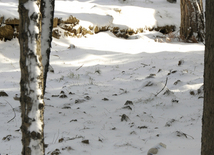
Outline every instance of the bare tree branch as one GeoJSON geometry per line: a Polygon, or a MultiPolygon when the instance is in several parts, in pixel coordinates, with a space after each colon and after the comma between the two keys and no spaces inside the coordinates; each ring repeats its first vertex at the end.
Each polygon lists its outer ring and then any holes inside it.
{"type": "Polygon", "coordinates": [[[7,123],[11,122],[16,116],[15,110],[14,109],[11,104],[7,101],[5,100],[7,104],[9,104],[12,109],[14,113],[14,114],[13,118],[8,121],[7,123]]]}
{"type": "Polygon", "coordinates": [[[158,96],[159,93],[163,91],[167,84],[168,78],[167,76],[166,81],[164,87],[154,96],[158,96]]]}

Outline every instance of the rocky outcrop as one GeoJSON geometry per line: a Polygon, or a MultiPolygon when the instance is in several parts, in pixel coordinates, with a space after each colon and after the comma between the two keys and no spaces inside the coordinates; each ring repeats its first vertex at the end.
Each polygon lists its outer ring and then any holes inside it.
{"type": "Polygon", "coordinates": [[[0,28],[0,40],[9,40],[13,39],[14,35],[14,30],[12,26],[10,25],[6,25],[1,27],[0,28]]]}
{"type": "Polygon", "coordinates": [[[176,27],[173,25],[165,25],[167,26],[163,26],[154,28],[155,31],[158,31],[164,34],[168,34],[175,31],[176,27]]]}
{"type": "MultiPolygon", "coordinates": [[[[78,23],[81,21],[72,15],[67,18],[68,19],[54,18],[53,23],[53,27],[52,36],[55,38],[59,39],[62,37],[76,37],[78,38],[83,37],[88,34],[92,35],[103,31],[109,31],[113,33],[116,37],[125,38],[125,39],[129,38],[129,36],[139,33],[143,32],[144,28],[134,29],[136,30],[126,27],[128,28],[121,28],[117,26],[102,26],[92,25],[88,27],[83,27],[78,23]]],[[[14,19],[8,18],[10,19],[4,19],[4,17],[0,17],[0,40],[10,40],[14,38],[17,38],[19,33],[19,19],[14,18],[14,19]]],[[[148,30],[153,30],[158,31],[164,34],[167,34],[171,32],[175,31],[175,26],[172,25],[168,26],[167,24],[167,26],[152,28],[148,30]]]]}
{"type": "Polygon", "coordinates": [[[75,17],[73,17],[72,15],[70,16],[69,17],[67,20],[60,20],[60,23],[66,24],[70,24],[74,26],[78,24],[79,24],[79,20],[75,17]]]}
{"type": "Polygon", "coordinates": [[[4,21],[4,17],[2,17],[4,16],[0,17],[0,27],[2,25],[4,21]]]}
{"type": "Polygon", "coordinates": [[[53,28],[57,27],[58,25],[58,18],[54,18],[53,21],[53,28]]]}
{"type": "Polygon", "coordinates": [[[18,36],[18,31],[19,19],[14,18],[12,19],[13,18],[6,19],[2,16],[1,18],[0,16],[0,40],[9,40],[13,39],[13,38],[18,36]]]}
{"type": "Polygon", "coordinates": [[[15,19],[8,18],[10,19],[6,19],[4,23],[7,25],[19,25],[19,19],[13,18],[15,19]]]}

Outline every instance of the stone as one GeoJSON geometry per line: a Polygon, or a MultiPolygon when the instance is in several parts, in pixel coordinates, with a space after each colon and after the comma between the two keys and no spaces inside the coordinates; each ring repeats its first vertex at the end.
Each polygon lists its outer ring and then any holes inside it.
{"type": "Polygon", "coordinates": [[[159,143],[159,144],[148,150],[147,155],[154,155],[158,154],[159,150],[166,149],[166,145],[162,143],[159,143]]]}
{"type": "Polygon", "coordinates": [[[175,31],[176,27],[175,25],[167,25],[165,26],[157,27],[156,26],[155,31],[158,31],[164,34],[168,34],[175,31]]]}
{"type": "Polygon", "coordinates": [[[52,31],[52,36],[57,39],[60,39],[61,35],[59,34],[59,30],[57,29],[52,31]]]}
{"type": "Polygon", "coordinates": [[[78,34],[82,33],[82,26],[80,26],[76,31],[77,35],[78,34]]]}
{"type": "Polygon", "coordinates": [[[94,27],[94,32],[95,34],[99,32],[99,27],[97,26],[94,27]]]}
{"type": "Polygon", "coordinates": [[[5,22],[6,25],[19,25],[19,19],[13,18],[14,19],[8,18],[10,19],[6,19],[5,22]]]}
{"type": "Polygon", "coordinates": [[[0,27],[2,25],[4,21],[4,17],[2,17],[4,16],[0,17],[0,27]]]}
{"type": "Polygon", "coordinates": [[[79,24],[79,20],[75,17],[73,17],[72,15],[70,16],[69,17],[67,20],[62,20],[62,23],[67,24],[73,24],[74,26],[78,24],[79,24]]]}
{"type": "Polygon", "coordinates": [[[54,18],[53,21],[53,28],[57,27],[58,23],[58,18],[54,18]]]}
{"type": "Polygon", "coordinates": [[[0,40],[6,39],[4,40],[9,40],[13,39],[14,34],[14,30],[12,26],[10,25],[6,25],[2,27],[0,27],[0,40]]]}
{"type": "Polygon", "coordinates": [[[6,92],[2,91],[0,91],[0,97],[4,96],[2,97],[6,96],[7,98],[8,94],[6,92]]]}
{"type": "Polygon", "coordinates": [[[171,3],[176,3],[176,0],[166,0],[171,3]]]}
{"type": "Polygon", "coordinates": [[[128,34],[131,35],[136,34],[136,33],[133,29],[129,28],[127,31],[128,34]]]}

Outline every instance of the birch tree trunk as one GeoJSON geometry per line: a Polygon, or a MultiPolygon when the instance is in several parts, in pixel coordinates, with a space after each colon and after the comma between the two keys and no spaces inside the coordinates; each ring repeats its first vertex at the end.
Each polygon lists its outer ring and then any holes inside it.
{"type": "Polygon", "coordinates": [[[201,155],[214,155],[214,94],[214,44],[214,11],[213,7],[214,5],[214,1],[212,0],[206,0],[206,30],[205,51],[205,56],[204,65],[205,65],[204,72],[204,104],[203,108],[202,129],[202,137],[201,142],[202,140],[201,151],[201,155]]]}
{"type": "Polygon", "coordinates": [[[203,42],[205,38],[204,25],[203,6],[202,0],[181,0],[180,2],[181,14],[181,18],[180,35],[181,39],[188,42],[190,41],[192,42],[196,42],[200,41],[203,42]]]}
{"type": "Polygon", "coordinates": [[[55,0],[41,0],[41,6],[42,22],[41,43],[41,49],[42,57],[43,71],[44,85],[43,94],[45,94],[46,84],[47,75],[49,66],[50,54],[51,50],[52,34],[53,24],[54,12],[55,0]]]}
{"type": "Polygon", "coordinates": [[[41,18],[40,11],[40,0],[19,0],[19,12],[20,24],[19,29],[20,57],[21,79],[20,83],[21,91],[20,104],[21,102],[21,111],[22,123],[21,127],[22,135],[22,144],[23,146],[22,151],[22,155],[41,155],[45,154],[44,151],[44,134],[43,130],[44,126],[44,120],[43,116],[44,112],[43,87],[43,69],[41,61],[42,59],[41,53],[40,30],[41,26],[40,22],[41,18]]]}

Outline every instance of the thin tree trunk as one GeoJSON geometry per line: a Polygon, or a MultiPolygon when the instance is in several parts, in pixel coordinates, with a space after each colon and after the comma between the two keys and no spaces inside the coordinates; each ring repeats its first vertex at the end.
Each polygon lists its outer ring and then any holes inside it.
{"type": "Polygon", "coordinates": [[[203,6],[202,0],[181,0],[180,4],[181,12],[181,18],[180,35],[181,39],[188,42],[189,41],[195,42],[199,41],[203,42],[205,38],[204,25],[203,6]]]}
{"type": "Polygon", "coordinates": [[[204,66],[205,64],[204,73],[204,104],[203,108],[202,129],[202,137],[201,141],[202,141],[201,155],[214,155],[214,94],[214,44],[214,11],[213,7],[214,5],[214,1],[212,0],[206,0],[206,26],[205,55],[204,66]]]}
{"type": "Polygon", "coordinates": [[[22,122],[21,126],[22,136],[22,144],[23,146],[22,151],[22,155],[41,155],[45,154],[44,147],[44,134],[43,130],[44,126],[43,119],[44,110],[43,89],[43,69],[41,61],[42,57],[41,58],[40,28],[41,28],[40,24],[41,16],[39,10],[40,1],[30,0],[19,0],[19,12],[20,24],[19,29],[20,57],[21,79],[20,83],[21,91],[20,104],[21,102],[21,112],[22,122]]]}
{"type": "Polygon", "coordinates": [[[51,48],[52,36],[53,22],[54,12],[55,0],[41,0],[41,5],[42,23],[41,41],[41,45],[42,61],[44,73],[44,87],[43,92],[45,95],[46,83],[47,76],[49,65],[50,56],[51,48]]]}

